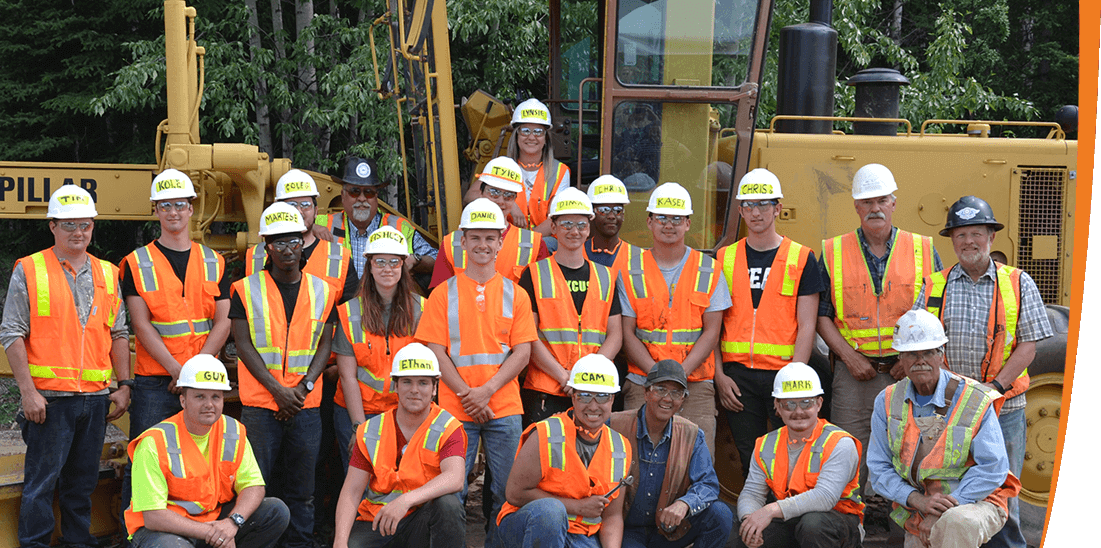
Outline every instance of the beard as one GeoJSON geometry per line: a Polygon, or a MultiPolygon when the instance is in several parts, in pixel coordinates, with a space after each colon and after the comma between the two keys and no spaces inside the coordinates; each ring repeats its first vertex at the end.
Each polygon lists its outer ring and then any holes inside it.
{"type": "Polygon", "coordinates": [[[366,205],[362,206],[357,205],[352,207],[351,216],[354,221],[361,223],[369,222],[371,218],[370,206],[366,205]]]}

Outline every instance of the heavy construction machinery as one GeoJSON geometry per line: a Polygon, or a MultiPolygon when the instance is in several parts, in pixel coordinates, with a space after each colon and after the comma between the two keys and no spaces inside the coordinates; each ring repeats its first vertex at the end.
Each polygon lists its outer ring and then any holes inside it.
{"type": "MultiPolygon", "coordinates": [[[[995,243],[1012,264],[1031,272],[1048,304],[1068,305],[1073,234],[1062,229],[1073,211],[1077,144],[1055,123],[1039,123],[1050,129],[1046,139],[991,138],[991,126],[1028,123],[931,120],[916,128],[897,118],[897,78],[889,74],[868,75],[870,100],[857,106],[861,116],[834,116],[833,101],[836,34],[829,26],[829,3],[815,4],[812,22],[787,28],[781,57],[779,113],[768,129],[754,130],[772,9],[772,0],[549,0],[550,71],[546,97],[555,121],[551,135],[561,160],[570,165],[573,185],[582,187],[598,175],[610,172],[626,182],[632,196],[623,237],[645,245],[644,208],[650,189],[663,181],[677,181],[691,191],[696,211],[689,244],[711,250],[740,236],[737,209],[731,207],[730,183],[752,168],[767,167],[782,180],[785,193],[778,231],[814,248],[821,239],[853,229],[849,185],[857,168],[874,161],[891,167],[900,185],[894,224],[919,233],[935,234],[944,221],[946,207],[963,194],[977,194],[989,201],[1006,227],[995,243]],[[854,121],[851,133],[833,129],[854,121]],[[963,133],[933,133],[943,128],[963,133]]],[[[0,218],[44,218],[48,194],[60,184],[79,184],[95,194],[102,219],[154,220],[146,195],[153,174],[169,166],[192,174],[198,191],[191,236],[229,254],[240,253],[258,238],[251,226],[272,197],[273,182],[291,166],[287,159],[272,159],[250,144],[202,144],[197,117],[203,88],[203,48],[195,42],[195,11],[182,0],[165,0],[168,118],[157,127],[156,165],[112,165],[0,162],[0,218]],[[214,221],[246,222],[251,228],[231,234],[211,234],[214,221]]],[[[400,123],[403,166],[396,210],[409,216],[433,240],[457,226],[462,194],[445,2],[430,0],[390,0],[390,11],[373,22],[372,28],[388,35],[387,55],[375,64],[380,98],[393,100],[400,123]]],[[[1040,347],[1029,395],[1029,454],[1026,459],[1024,499],[1045,505],[1055,453],[1067,325],[1066,308],[1050,308],[1059,336],[1040,347]]],[[[460,110],[471,138],[463,153],[476,174],[489,159],[501,154],[509,136],[510,106],[482,92],[465,99],[460,110]]],[[[13,545],[23,456],[0,454],[0,508],[10,517],[0,531],[0,545],[13,545]]],[[[741,487],[736,453],[729,442],[720,446],[717,460],[725,494],[732,497],[741,487]]],[[[338,206],[339,187],[327,175],[311,172],[319,184],[321,208],[338,206]]],[[[97,503],[96,532],[102,536],[115,531],[114,512],[97,503]]],[[[105,444],[104,462],[124,458],[124,438],[105,444]]],[[[98,501],[112,501],[111,470],[106,465],[98,501]]],[[[949,241],[935,237],[946,265],[955,262],[949,241]]]]}

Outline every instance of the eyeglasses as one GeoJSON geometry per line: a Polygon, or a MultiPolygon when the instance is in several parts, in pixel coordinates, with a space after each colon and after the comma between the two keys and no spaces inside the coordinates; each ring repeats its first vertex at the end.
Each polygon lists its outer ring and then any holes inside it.
{"type": "Polygon", "coordinates": [[[315,206],[313,200],[302,200],[298,201],[294,200],[284,200],[284,202],[295,207],[299,209],[309,209],[315,206]]]}
{"type": "Polygon", "coordinates": [[[403,259],[394,258],[392,259],[376,258],[372,260],[374,266],[381,269],[389,267],[390,268],[398,268],[403,263],[403,259]]]}
{"type": "Polygon", "coordinates": [[[602,393],[597,394],[586,392],[575,392],[574,394],[581,403],[588,404],[595,400],[599,404],[603,404],[608,402],[614,398],[614,394],[602,393]]]}
{"type": "Polygon", "coordinates": [[[361,195],[369,199],[377,197],[378,189],[373,187],[361,187],[344,185],[343,191],[353,198],[357,198],[361,195]]]}
{"type": "Polygon", "coordinates": [[[682,400],[688,396],[688,391],[683,389],[676,389],[670,390],[660,386],[651,386],[649,390],[654,393],[661,399],[668,397],[675,401],[679,401],[682,400]]]}
{"type": "Polygon", "coordinates": [[[594,207],[594,212],[604,215],[615,213],[613,214],[617,215],[622,215],[624,211],[623,206],[617,206],[598,206],[594,207]]]}
{"type": "Polygon", "coordinates": [[[774,206],[780,203],[776,200],[765,200],[751,201],[743,200],[739,206],[746,210],[761,209],[766,209],[774,206]]]}
{"type": "Polygon", "coordinates": [[[485,286],[483,285],[477,285],[476,288],[478,294],[475,299],[480,312],[485,312],[486,310],[485,286]]]}
{"type": "Polygon", "coordinates": [[[491,197],[498,198],[504,198],[505,201],[510,201],[515,199],[518,194],[514,192],[510,192],[499,189],[495,187],[488,187],[487,192],[491,197]]]}
{"type": "Polygon", "coordinates": [[[687,217],[683,216],[672,216],[659,214],[657,215],[653,215],[654,220],[663,225],[667,225],[678,226],[682,225],[687,217]]]}
{"type": "Polygon", "coordinates": [[[280,253],[288,250],[295,250],[301,247],[304,243],[302,238],[294,238],[290,239],[277,241],[270,244],[273,250],[280,253]]]}
{"type": "Polygon", "coordinates": [[[794,411],[797,407],[804,410],[811,408],[816,404],[816,398],[811,398],[795,401],[788,400],[780,402],[780,406],[789,411],[794,411]]]}
{"type": "Polygon", "coordinates": [[[160,201],[156,203],[156,208],[162,212],[169,212],[173,210],[178,211],[183,211],[191,204],[185,200],[180,200],[178,201],[160,201]]]}
{"type": "Polygon", "coordinates": [[[63,230],[67,232],[74,232],[78,230],[82,232],[87,231],[93,224],[93,222],[85,222],[77,223],[73,221],[58,221],[56,224],[63,230]]]}
{"type": "Polygon", "coordinates": [[[546,132],[546,128],[532,128],[522,127],[517,130],[518,134],[522,136],[529,136],[533,135],[539,137],[543,136],[546,132]]]}
{"type": "Polygon", "coordinates": [[[578,231],[582,231],[586,230],[589,226],[589,221],[561,221],[560,222],[556,222],[557,226],[568,232],[576,228],[578,231]]]}

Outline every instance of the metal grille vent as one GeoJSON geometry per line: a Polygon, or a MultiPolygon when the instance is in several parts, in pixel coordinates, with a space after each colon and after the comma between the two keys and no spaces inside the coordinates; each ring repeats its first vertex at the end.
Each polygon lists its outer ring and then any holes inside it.
{"type": "Polygon", "coordinates": [[[1022,168],[1021,172],[1018,238],[1017,267],[1029,273],[1036,283],[1045,303],[1059,303],[1061,294],[1061,272],[1064,242],[1063,235],[1064,207],[1064,193],[1068,172],[1066,168],[1022,168]]]}

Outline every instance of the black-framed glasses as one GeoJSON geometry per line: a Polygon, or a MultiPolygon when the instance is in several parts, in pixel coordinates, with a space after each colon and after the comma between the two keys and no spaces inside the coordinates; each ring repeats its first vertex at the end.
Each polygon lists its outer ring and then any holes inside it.
{"type": "Polygon", "coordinates": [[[314,207],[314,203],[312,199],[308,199],[304,200],[284,200],[284,203],[286,203],[301,210],[302,209],[309,209],[314,207]]]}
{"type": "Polygon", "coordinates": [[[403,260],[398,258],[387,259],[383,258],[372,258],[372,263],[375,267],[380,268],[399,268],[403,262],[403,260]]]}
{"type": "Polygon", "coordinates": [[[373,187],[365,187],[344,185],[343,191],[352,197],[357,198],[361,195],[369,199],[377,197],[378,193],[378,189],[373,187]]]}
{"type": "Polygon", "coordinates": [[[622,215],[624,212],[624,207],[619,205],[613,206],[601,205],[603,206],[595,206],[594,209],[595,212],[600,214],[605,215],[613,213],[616,215],[622,215]]]}
{"type": "Polygon", "coordinates": [[[82,232],[86,231],[93,226],[93,222],[89,221],[78,223],[74,221],[58,221],[57,224],[61,229],[67,232],[74,232],[78,230],[82,232]]]}
{"type": "Polygon", "coordinates": [[[614,394],[604,393],[576,392],[575,395],[581,403],[588,404],[595,400],[599,404],[603,404],[609,402],[614,398],[614,394]]]}
{"type": "Polygon", "coordinates": [[[771,200],[756,200],[758,201],[743,200],[739,206],[747,210],[758,209],[766,209],[777,205],[779,202],[776,200],[769,199],[771,200]]]}
{"type": "Polygon", "coordinates": [[[651,386],[650,390],[656,394],[659,398],[663,399],[666,397],[670,397],[673,401],[678,401],[682,400],[688,396],[688,391],[684,389],[676,389],[670,390],[660,386],[651,386]]]}
{"type": "Polygon", "coordinates": [[[292,238],[290,239],[277,241],[270,244],[273,250],[277,252],[284,252],[288,250],[295,250],[301,247],[304,242],[302,238],[292,238]]]}
{"type": "Polygon", "coordinates": [[[789,411],[794,411],[797,407],[804,410],[808,409],[815,405],[816,402],[816,398],[809,398],[795,401],[789,400],[780,402],[781,407],[789,411]]]}
{"type": "Polygon", "coordinates": [[[557,221],[556,224],[564,230],[568,232],[574,229],[581,231],[588,229],[589,225],[589,221],[570,221],[557,221]]]}
{"type": "Polygon", "coordinates": [[[667,225],[678,226],[682,225],[687,217],[683,216],[673,216],[661,214],[656,214],[652,216],[657,222],[663,225],[667,225]]]}
{"type": "Polygon", "coordinates": [[[187,200],[169,201],[158,201],[156,204],[157,209],[163,212],[169,212],[173,210],[178,211],[184,211],[190,204],[187,200]]]}
{"type": "Polygon", "coordinates": [[[501,189],[494,187],[488,187],[487,192],[491,197],[498,198],[504,198],[507,202],[515,199],[518,193],[505,191],[501,189]]]}
{"type": "Polygon", "coordinates": [[[522,136],[529,136],[533,135],[539,137],[544,136],[546,132],[546,128],[533,128],[521,127],[516,131],[522,136]]]}

